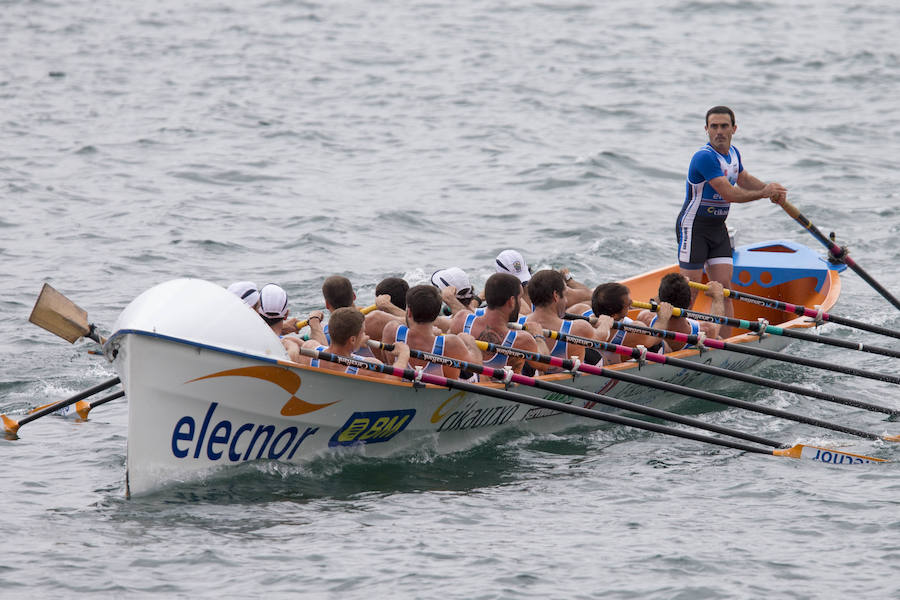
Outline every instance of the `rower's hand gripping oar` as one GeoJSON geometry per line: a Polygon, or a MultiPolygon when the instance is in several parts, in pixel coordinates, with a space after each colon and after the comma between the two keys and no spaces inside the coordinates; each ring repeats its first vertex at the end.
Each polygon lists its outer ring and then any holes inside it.
{"type": "MultiPolygon", "coordinates": [[[[681,308],[673,307],[673,316],[683,316],[697,320],[726,325],[755,332],[759,334],[765,333],[820,343],[852,350],[861,351],[900,359],[900,351],[827,337],[794,330],[789,328],[776,327],[761,321],[756,322],[705,313],[681,308]]],[[[656,311],[659,307],[655,302],[651,303],[632,301],[633,307],[656,311]]]]}
{"type": "Polygon", "coordinates": [[[781,204],[785,212],[807,230],[828,249],[830,255],[836,260],[842,262],[848,266],[896,308],[900,309],[900,301],[876,281],[849,256],[847,248],[838,246],[828,238],[813,224],[791,203],[786,200],[781,204]]]}
{"type": "Polygon", "coordinates": [[[88,323],[87,312],[82,309],[47,283],[44,284],[30,316],[29,321],[72,343],[83,337],[87,337],[102,344],[106,341],[98,334],[94,325],[88,323]]]}
{"type": "Polygon", "coordinates": [[[386,365],[333,354],[308,348],[301,348],[301,353],[307,356],[340,364],[387,374],[419,383],[425,383],[538,407],[659,433],[712,444],[753,453],[794,458],[806,458],[834,464],[859,464],[867,462],[890,462],[883,459],[869,457],[810,446],[796,445],[791,448],[771,450],[738,442],[716,438],[654,423],[580,407],[477,384],[453,380],[409,368],[401,369],[386,365]],[[840,456],[840,460],[834,460],[835,456],[840,456]]]}
{"type": "MultiPolygon", "coordinates": [[[[831,314],[824,311],[784,302],[774,299],[759,296],[727,288],[723,290],[725,296],[763,307],[779,310],[814,319],[817,323],[822,322],[830,322],[891,337],[900,339],[900,331],[890,329],[831,314]]],[[[700,290],[708,290],[708,285],[691,281],[690,286],[700,290]]]]}
{"type": "Polygon", "coordinates": [[[2,420],[6,433],[11,434],[15,434],[22,425],[35,420],[48,414],[53,413],[65,407],[78,402],[101,391],[103,391],[120,383],[119,377],[115,377],[82,391],[67,399],[46,406],[18,420],[14,420],[6,415],[0,415],[0,420],[2,420]]]}

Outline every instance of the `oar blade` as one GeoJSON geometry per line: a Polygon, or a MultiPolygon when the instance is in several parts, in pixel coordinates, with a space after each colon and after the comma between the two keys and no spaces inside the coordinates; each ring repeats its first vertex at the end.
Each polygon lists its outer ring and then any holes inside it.
{"type": "Polygon", "coordinates": [[[845,452],[832,449],[809,445],[798,444],[790,448],[779,450],[774,450],[773,454],[779,456],[784,456],[797,459],[805,459],[833,465],[855,465],[872,463],[889,462],[887,459],[883,459],[845,452]]]}
{"type": "Polygon", "coordinates": [[[45,282],[30,316],[29,321],[72,343],[90,333],[87,313],[51,286],[45,282]]]}
{"type": "Polygon", "coordinates": [[[16,434],[20,426],[18,422],[4,414],[0,416],[0,420],[2,420],[5,432],[9,434],[16,434]]]}

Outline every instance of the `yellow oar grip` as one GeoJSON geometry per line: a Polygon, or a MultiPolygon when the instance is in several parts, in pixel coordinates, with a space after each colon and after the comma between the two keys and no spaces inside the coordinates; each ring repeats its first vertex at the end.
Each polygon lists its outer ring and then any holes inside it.
{"type": "MultiPolygon", "coordinates": [[[[656,310],[652,304],[638,301],[632,301],[632,306],[638,308],[646,309],[652,311],[656,310]]],[[[682,315],[682,309],[675,307],[673,307],[672,315],[678,317],[682,315]]]]}
{"type": "MultiPolygon", "coordinates": [[[[365,315],[376,310],[377,306],[373,304],[363,308],[359,311],[365,315]]],[[[308,325],[309,321],[307,318],[306,320],[300,321],[296,323],[296,329],[298,332],[304,327],[308,325]]]]}
{"type": "MultiPolygon", "coordinates": [[[[689,282],[690,287],[705,291],[709,289],[708,285],[693,281],[689,282]]],[[[732,291],[726,288],[723,288],[723,296],[729,297],[731,292],[732,291]]]]}

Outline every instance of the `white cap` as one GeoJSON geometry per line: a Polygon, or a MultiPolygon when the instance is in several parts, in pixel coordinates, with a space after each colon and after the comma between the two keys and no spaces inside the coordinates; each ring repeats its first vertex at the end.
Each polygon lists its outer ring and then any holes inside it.
{"type": "Polygon", "coordinates": [[[531,275],[527,264],[521,253],[515,250],[508,249],[501,252],[496,258],[496,272],[509,273],[514,275],[523,283],[530,281],[531,275]]]}
{"type": "Polygon", "coordinates": [[[242,299],[248,306],[253,307],[256,305],[260,297],[259,291],[254,283],[247,281],[243,281],[239,282],[235,282],[228,286],[227,290],[242,299]]]}
{"type": "Polygon", "coordinates": [[[474,291],[467,275],[463,270],[457,267],[448,268],[436,271],[431,277],[432,284],[441,290],[447,287],[452,286],[456,288],[456,296],[461,299],[474,297],[474,291]]]}
{"type": "Polygon", "coordinates": [[[284,319],[287,315],[287,308],[288,300],[286,292],[276,284],[270,283],[265,285],[259,290],[260,304],[257,310],[262,316],[272,319],[284,319]]]}

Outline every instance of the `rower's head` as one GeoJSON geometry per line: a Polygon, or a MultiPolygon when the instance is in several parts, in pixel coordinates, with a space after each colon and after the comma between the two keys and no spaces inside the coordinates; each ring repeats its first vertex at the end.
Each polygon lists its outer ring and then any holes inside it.
{"type": "Polygon", "coordinates": [[[679,272],[666,274],[661,280],[659,285],[657,298],[659,302],[667,302],[674,307],[681,308],[689,308],[691,304],[691,291],[688,279],[679,272]]]}
{"type": "Polygon", "coordinates": [[[332,275],[325,280],[322,286],[322,293],[328,310],[333,311],[339,308],[353,306],[356,298],[350,280],[343,276],[337,275],[332,275]]]}
{"type": "Polygon", "coordinates": [[[258,305],[260,296],[258,288],[253,282],[245,281],[238,281],[228,286],[227,290],[240,298],[249,306],[254,309],[256,309],[258,305]]]}
{"type": "Polygon", "coordinates": [[[376,296],[388,294],[392,304],[401,309],[406,309],[406,295],[409,290],[409,284],[403,279],[399,277],[387,277],[377,284],[375,291],[376,296]]]}
{"type": "Polygon", "coordinates": [[[591,301],[591,305],[594,315],[598,316],[607,315],[619,320],[628,314],[632,301],[629,288],[621,283],[615,282],[609,282],[598,285],[593,291],[591,301]]]}
{"type": "Polygon", "coordinates": [[[436,287],[425,284],[413,286],[407,293],[406,300],[407,318],[416,323],[432,323],[439,315],[442,305],[442,301],[440,293],[436,287]]]}
{"type": "Polygon", "coordinates": [[[289,312],[288,307],[288,298],[285,290],[278,285],[270,282],[259,289],[259,303],[257,311],[267,324],[275,330],[280,331],[281,322],[286,318],[289,312]]]}
{"type": "Polygon", "coordinates": [[[342,346],[349,342],[353,337],[358,338],[354,344],[354,350],[365,344],[367,340],[364,330],[365,317],[358,309],[351,307],[342,307],[334,311],[331,315],[328,322],[329,334],[333,345],[342,346]]]}
{"type": "Polygon", "coordinates": [[[537,307],[554,307],[561,318],[564,314],[566,306],[565,293],[566,286],[564,276],[557,270],[545,269],[534,274],[528,283],[527,290],[532,303],[537,307]]]}
{"type": "Polygon", "coordinates": [[[431,282],[439,291],[451,286],[456,288],[455,296],[462,304],[467,305],[472,301],[475,296],[474,289],[470,282],[468,275],[460,267],[452,267],[435,271],[432,275],[431,282]]]}
{"type": "Polygon", "coordinates": [[[513,303],[510,309],[509,321],[514,321],[518,319],[519,311],[519,300],[522,290],[520,279],[511,274],[498,272],[490,276],[485,283],[485,299],[488,310],[495,310],[503,307],[509,303],[512,298],[513,303]]]}
{"type": "Polygon", "coordinates": [[[508,249],[499,253],[495,260],[495,264],[496,272],[511,274],[518,278],[522,286],[526,286],[530,280],[532,275],[529,267],[521,253],[516,250],[508,249]]]}

